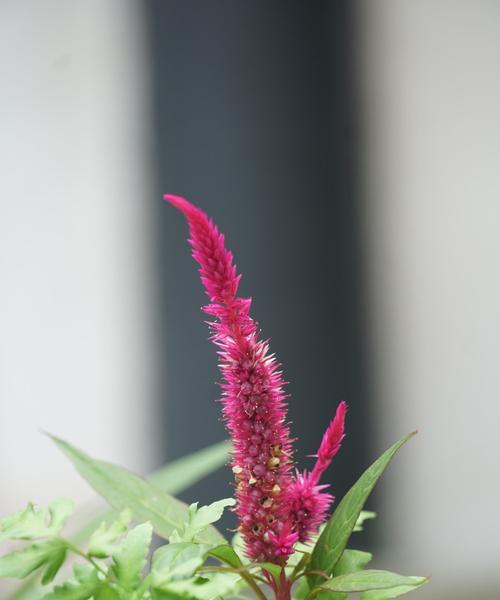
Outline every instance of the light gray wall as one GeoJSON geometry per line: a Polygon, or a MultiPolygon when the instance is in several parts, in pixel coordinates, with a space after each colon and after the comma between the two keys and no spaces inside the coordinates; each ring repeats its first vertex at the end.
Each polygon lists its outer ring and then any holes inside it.
{"type": "Polygon", "coordinates": [[[152,406],[155,396],[155,355],[150,339],[151,287],[148,212],[142,208],[150,190],[148,168],[145,60],[141,14],[134,2],[69,2],[65,0],[23,1],[3,1],[0,5],[0,145],[1,183],[0,253],[1,259],[0,342],[0,514],[17,509],[30,499],[42,503],[62,494],[84,500],[94,495],[49,441],[38,432],[41,428],[62,436],[98,456],[144,471],[157,461],[155,442],[157,434],[152,406]]]}
{"type": "Polygon", "coordinates": [[[360,82],[366,135],[364,192],[366,212],[365,224],[372,297],[372,353],[376,384],[376,424],[380,439],[387,442],[417,427],[421,433],[402,453],[383,482],[380,517],[386,540],[387,563],[401,569],[433,575],[432,584],[420,594],[422,598],[498,598],[491,590],[498,575],[498,546],[500,539],[500,491],[498,438],[500,373],[498,365],[500,350],[500,166],[500,4],[496,2],[383,0],[360,2],[360,82]]]}

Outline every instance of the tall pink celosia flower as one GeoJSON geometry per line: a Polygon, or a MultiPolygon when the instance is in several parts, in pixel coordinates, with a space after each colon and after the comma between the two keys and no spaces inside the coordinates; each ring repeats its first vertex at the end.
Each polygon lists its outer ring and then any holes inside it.
{"type": "Polygon", "coordinates": [[[232,255],[224,246],[224,237],[203,211],[178,196],[166,195],[166,199],[183,213],[188,222],[193,256],[200,266],[201,279],[210,302],[203,310],[216,319],[211,325],[213,333],[212,339],[219,349],[219,364],[223,377],[223,415],[233,443],[232,467],[236,480],[237,513],[248,556],[255,560],[284,564],[298,539],[306,541],[324,519],[333,498],[322,491],[326,486],[318,486],[319,478],[339,449],[343,434],[345,403],[339,406],[335,418],[325,434],[317,455],[317,462],[311,473],[293,475],[292,442],[286,417],[284,382],[275,356],[269,353],[268,342],[259,339],[256,325],[249,314],[252,299],[236,296],[241,275],[237,275],[232,255]]]}

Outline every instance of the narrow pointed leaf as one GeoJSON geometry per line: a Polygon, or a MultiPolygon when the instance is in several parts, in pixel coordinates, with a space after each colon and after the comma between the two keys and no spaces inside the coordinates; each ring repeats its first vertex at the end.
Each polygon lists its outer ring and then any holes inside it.
{"type": "Polygon", "coordinates": [[[178,459],[157,470],[147,477],[148,480],[170,494],[178,494],[208,475],[223,466],[229,459],[230,444],[226,442],[220,442],[184,457],[178,459]]]}
{"type": "Polygon", "coordinates": [[[406,585],[393,587],[388,589],[367,591],[360,596],[360,600],[390,600],[404,595],[417,589],[422,585],[428,582],[426,578],[420,585],[406,585]]]}
{"type": "Polygon", "coordinates": [[[222,545],[211,549],[208,554],[213,557],[224,563],[229,565],[234,568],[238,569],[243,567],[243,562],[234,549],[234,548],[228,545],[222,545]]]}
{"type": "Polygon", "coordinates": [[[334,577],[363,570],[373,557],[372,553],[351,549],[345,549],[341,557],[336,566],[334,573],[334,577]]]}
{"type": "Polygon", "coordinates": [[[319,588],[323,590],[348,593],[361,592],[372,590],[381,590],[405,585],[417,587],[427,582],[426,578],[400,575],[392,572],[380,570],[364,570],[335,577],[322,584],[319,588]]]}
{"type": "MultiPolygon", "coordinates": [[[[345,549],[335,568],[333,575],[334,577],[363,570],[373,557],[371,553],[350,549],[345,549]]],[[[340,592],[323,592],[317,596],[318,600],[344,600],[347,598],[347,594],[340,592]]]]}
{"type": "MultiPolygon", "coordinates": [[[[135,520],[141,522],[150,521],[155,531],[158,535],[167,539],[176,530],[181,530],[189,516],[188,507],[183,503],[137,475],[121,467],[102,461],[93,459],[61,439],[51,436],[56,444],[72,462],[82,477],[114,508],[119,511],[130,509],[135,520]]],[[[197,541],[209,543],[220,543],[224,541],[223,537],[213,526],[209,526],[197,537],[197,541]]]]}
{"type": "MultiPolygon", "coordinates": [[[[393,445],[365,471],[354,485],[346,494],[331,517],[316,544],[312,554],[309,570],[323,572],[331,575],[345,548],[363,507],[368,497],[378,480],[393,457],[402,445],[410,439],[416,433],[411,433],[393,445]]],[[[308,578],[309,587],[312,589],[322,583],[322,576],[310,574],[308,578]]]]}

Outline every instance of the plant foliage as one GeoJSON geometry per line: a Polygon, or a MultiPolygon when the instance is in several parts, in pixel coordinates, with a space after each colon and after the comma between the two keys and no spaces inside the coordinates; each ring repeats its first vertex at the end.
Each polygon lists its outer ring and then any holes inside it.
{"type": "MultiPolygon", "coordinates": [[[[351,594],[361,594],[362,600],[383,600],[397,597],[417,589],[427,582],[426,578],[399,575],[391,572],[365,568],[372,558],[371,554],[346,547],[352,532],[361,530],[364,522],[376,515],[362,509],[373,487],[399,448],[409,439],[411,434],[396,443],[368,468],[348,492],[317,537],[307,544],[298,543],[286,566],[249,561],[245,556],[239,534],[230,543],[215,526],[225,510],[234,506],[235,500],[230,497],[199,508],[197,503],[187,506],[166,492],[165,488],[183,489],[184,485],[163,480],[158,476],[154,484],[125,469],[93,458],[59,438],[52,438],[84,478],[109,504],[113,511],[102,516],[102,520],[79,532],[77,541],[64,533],[65,524],[73,511],[73,503],[65,498],[57,499],[45,508],[30,503],[22,510],[0,520],[0,540],[17,546],[0,557],[0,578],[24,579],[33,576],[41,585],[37,598],[44,600],[210,600],[243,596],[250,591],[261,600],[267,597],[271,577],[274,589],[286,580],[295,582],[291,595],[298,600],[311,600],[318,597],[327,600],[344,600],[351,594]],[[157,548],[152,542],[154,532],[164,543],[157,548]]],[[[219,460],[210,455],[204,470],[197,461],[196,467],[200,476],[220,465],[224,455],[219,449],[219,460]]],[[[170,472],[182,479],[184,471],[173,465],[170,472]]],[[[187,457],[183,464],[195,464],[187,457]]],[[[186,485],[192,483],[187,475],[186,485]]]]}

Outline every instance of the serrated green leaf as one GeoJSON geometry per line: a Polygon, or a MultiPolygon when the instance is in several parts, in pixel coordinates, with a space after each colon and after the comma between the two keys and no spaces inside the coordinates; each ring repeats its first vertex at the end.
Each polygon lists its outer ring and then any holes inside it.
{"type": "Polygon", "coordinates": [[[194,586],[189,582],[182,581],[178,582],[172,582],[170,587],[161,590],[157,589],[152,589],[152,600],[198,600],[198,597],[193,594],[190,588],[194,586]]]}
{"type": "Polygon", "coordinates": [[[152,578],[152,586],[157,589],[164,589],[166,584],[176,580],[187,579],[193,576],[195,572],[205,561],[206,556],[210,549],[210,546],[186,542],[179,543],[171,543],[158,549],[153,555],[151,574],[152,578]]]}
{"type": "MultiPolygon", "coordinates": [[[[408,593],[414,591],[420,587],[419,585],[406,586],[405,585],[399,586],[382,590],[374,590],[363,593],[360,597],[360,600],[390,600],[399,597],[408,593]]],[[[425,584],[429,580],[425,579],[421,585],[425,584]]]]}
{"type": "Polygon", "coordinates": [[[66,557],[67,551],[66,546],[62,546],[59,551],[55,551],[46,562],[41,579],[41,583],[45,585],[53,581],[53,580],[59,571],[66,557]]]}
{"type": "MultiPolygon", "coordinates": [[[[229,456],[230,446],[227,442],[221,442],[171,462],[157,470],[147,477],[148,481],[159,487],[165,492],[172,494],[178,494],[208,475],[224,465],[229,456]]],[[[87,540],[92,531],[104,520],[111,521],[115,515],[115,511],[109,510],[100,513],[71,536],[71,541],[77,545],[87,540]]],[[[10,596],[10,600],[32,600],[36,594],[37,580],[33,577],[27,580],[10,596]]]]}
{"type": "Polygon", "coordinates": [[[328,591],[343,592],[347,593],[362,592],[370,590],[381,590],[404,585],[418,587],[426,582],[425,578],[410,576],[403,576],[392,572],[372,569],[345,574],[331,579],[321,584],[318,588],[328,591]]]}
{"type": "Polygon", "coordinates": [[[221,517],[226,506],[234,506],[236,502],[234,498],[227,498],[212,503],[212,504],[198,508],[196,503],[189,506],[189,516],[187,522],[179,533],[180,539],[177,541],[189,542],[193,541],[201,535],[213,523],[218,521],[221,517]]]}
{"type": "Polygon", "coordinates": [[[61,549],[66,547],[63,540],[46,540],[48,541],[37,542],[27,547],[0,557],[0,578],[18,578],[22,579],[43,565],[50,562],[60,555],[61,549]]]}
{"type": "Polygon", "coordinates": [[[50,592],[43,596],[42,600],[87,600],[95,595],[102,585],[102,581],[99,578],[96,569],[82,565],[74,565],[74,579],[66,581],[62,584],[57,586],[50,592]]]}
{"type": "Polygon", "coordinates": [[[365,521],[373,519],[375,519],[377,515],[375,512],[362,510],[360,513],[353,530],[354,532],[358,532],[363,531],[365,521]]]}
{"type": "MultiPolygon", "coordinates": [[[[54,441],[72,462],[82,477],[114,508],[120,511],[130,509],[135,520],[141,522],[150,521],[154,530],[158,535],[167,539],[176,530],[182,530],[184,523],[189,519],[189,513],[186,505],[145,480],[137,475],[123,468],[99,460],[95,460],[61,439],[51,436],[54,441]]],[[[219,544],[225,541],[223,537],[212,525],[196,536],[198,541],[211,544],[219,544]]]]}
{"type": "Polygon", "coordinates": [[[190,579],[166,583],[161,589],[153,589],[153,600],[214,600],[222,598],[229,598],[245,587],[245,583],[238,575],[231,573],[216,573],[202,578],[190,579]]]}
{"type": "Polygon", "coordinates": [[[118,582],[128,590],[134,590],[138,588],[141,582],[141,574],[145,566],[152,537],[152,527],[150,523],[143,523],[129,531],[119,549],[113,555],[113,563],[112,570],[118,582]]]}
{"type": "Polygon", "coordinates": [[[27,540],[54,536],[58,534],[64,526],[69,515],[73,512],[74,506],[72,501],[66,498],[59,498],[51,503],[47,508],[38,507],[31,503],[23,510],[8,516],[0,520],[0,542],[7,539],[17,540],[22,539],[27,540]]]}
{"type": "MultiPolygon", "coordinates": [[[[317,571],[332,574],[345,548],[362,509],[371,491],[389,463],[400,447],[415,434],[411,433],[393,445],[365,471],[351,489],[346,494],[331,517],[316,544],[313,551],[309,568],[312,571],[317,571]]],[[[321,575],[309,574],[308,579],[309,587],[312,589],[321,584],[322,580],[321,575]]]]}
{"type": "MultiPolygon", "coordinates": [[[[97,592],[95,595],[95,600],[121,600],[119,593],[113,588],[106,584],[104,584],[97,592]]],[[[127,600],[131,600],[128,597],[127,600]]]]}
{"type": "Polygon", "coordinates": [[[100,558],[105,558],[110,556],[116,550],[119,545],[118,539],[126,532],[132,517],[131,511],[127,509],[121,512],[118,517],[108,525],[104,520],[90,537],[88,547],[88,555],[100,558]]]}

